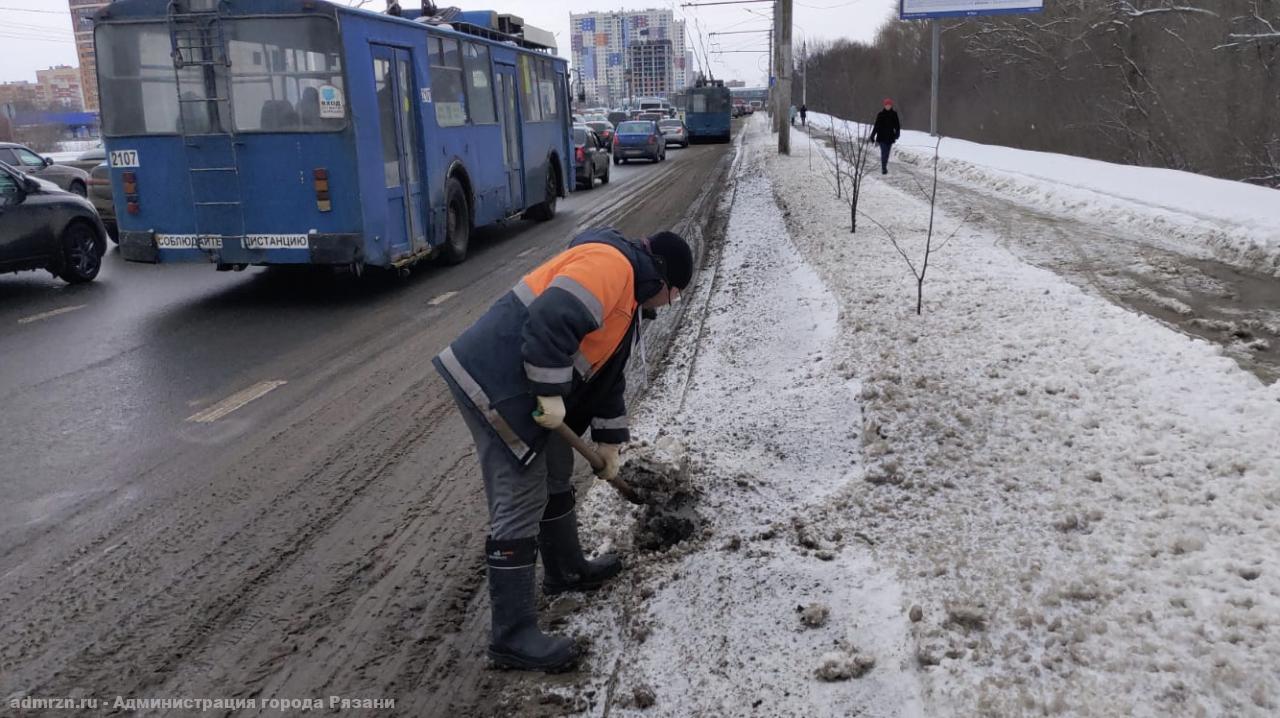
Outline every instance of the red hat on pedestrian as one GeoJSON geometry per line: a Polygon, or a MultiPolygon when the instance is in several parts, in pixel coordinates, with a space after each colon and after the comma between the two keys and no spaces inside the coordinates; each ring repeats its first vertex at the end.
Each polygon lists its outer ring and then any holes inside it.
{"type": "Polygon", "coordinates": [[[885,98],[883,101],[883,105],[887,107],[891,106],[894,104],[892,99],[890,98],[885,98]]]}

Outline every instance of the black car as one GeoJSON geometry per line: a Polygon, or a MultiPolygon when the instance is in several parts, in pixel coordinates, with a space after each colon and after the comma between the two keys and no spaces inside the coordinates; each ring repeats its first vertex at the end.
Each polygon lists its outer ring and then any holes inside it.
{"type": "Polygon", "coordinates": [[[608,184],[610,176],[610,161],[609,152],[601,145],[595,132],[586,126],[574,126],[573,132],[575,146],[575,160],[576,174],[579,189],[592,189],[596,177],[600,178],[602,184],[608,184]]]}
{"type": "Polygon", "coordinates": [[[107,233],[92,204],[86,199],[62,190],[50,182],[25,175],[0,161],[0,272],[46,269],[68,283],[90,282],[98,274],[106,247],[107,233]]]}
{"type": "Polygon", "coordinates": [[[599,120],[601,121],[589,121],[585,124],[593,130],[594,130],[601,145],[608,151],[612,152],[612,143],[614,131],[614,125],[607,121],[599,120]]]}

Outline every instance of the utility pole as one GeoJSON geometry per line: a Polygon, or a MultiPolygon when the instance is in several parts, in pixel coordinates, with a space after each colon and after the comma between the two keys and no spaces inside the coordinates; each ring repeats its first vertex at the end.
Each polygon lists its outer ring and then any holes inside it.
{"type": "Polygon", "coordinates": [[[931,98],[930,131],[931,136],[938,137],[938,115],[940,60],[940,22],[937,18],[931,21],[932,27],[931,98]]]}
{"type": "Polygon", "coordinates": [[[803,69],[802,82],[802,105],[807,107],[807,80],[808,70],[807,39],[806,37],[802,44],[802,65],[803,69]]]}
{"type": "Polygon", "coordinates": [[[781,9],[780,15],[780,32],[779,73],[778,77],[779,95],[778,113],[779,133],[778,150],[780,154],[790,155],[790,116],[789,109],[791,105],[793,61],[792,54],[792,22],[793,0],[780,0],[781,9]]]}
{"type": "Polygon", "coordinates": [[[771,25],[769,31],[769,51],[768,66],[766,82],[766,113],[769,115],[771,123],[771,131],[776,131],[776,125],[772,124],[773,120],[774,96],[775,89],[773,85],[773,80],[775,72],[776,28],[776,9],[771,20],[771,25]]]}

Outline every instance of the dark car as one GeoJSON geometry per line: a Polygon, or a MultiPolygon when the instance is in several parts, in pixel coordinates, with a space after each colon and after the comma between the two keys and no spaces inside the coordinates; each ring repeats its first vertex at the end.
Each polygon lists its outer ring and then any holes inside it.
{"type": "Polygon", "coordinates": [[[101,161],[90,173],[88,198],[96,209],[111,239],[118,242],[118,228],[113,201],[113,194],[111,182],[109,165],[101,161]]]}
{"type": "Polygon", "coordinates": [[[76,168],[92,174],[93,169],[106,160],[106,153],[105,148],[100,147],[94,149],[88,150],[77,156],[75,160],[63,162],[58,162],[57,164],[76,168]]]}
{"type": "Polygon", "coordinates": [[[19,171],[53,183],[62,189],[75,193],[83,197],[87,197],[88,173],[76,168],[57,164],[22,145],[0,142],[0,162],[4,162],[19,171]]]}
{"type": "Polygon", "coordinates": [[[666,139],[668,144],[675,144],[685,148],[689,145],[689,137],[688,130],[684,122],[678,119],[667,119],[659,121],[659,128],[666,139]]]}
{"type": "Polygon", "coordinates": [[[0,272],[46,269],[63,280],[72,284],[91,281],[99,273],[107,239],[106,231],[91,203],[86,199],[65,191],[45,180],[27,176],[6,164],[0,162],[0,272]]]}
{"type": "Polygon", "coordinates": [[[630,159],[646,158],[657,163],[666,159],[666,142],[655,120],[634,120],[621,123],[616,129],[613,152],[613,159],[616,164],[624,162],[630,159]]]}
{"type": "Polygon", "coordinates": [[[597,134],[587,126],[575,126],[573,132],[575,147],[575,160],[576,174],[579,189],[592,189],[596,177],[600,178],[602,184],[608,184],[610,176],[610,166],[608,152],[601,146],[597,134]]]}
{"type": "Polygon", "coordinates": [[[602,147],[611,153],[614,131],[614,126],[611,122],[600,120],[602,121],[589,121],[585,124],[592,129],[596,134],[600,142],[602,147]]]}

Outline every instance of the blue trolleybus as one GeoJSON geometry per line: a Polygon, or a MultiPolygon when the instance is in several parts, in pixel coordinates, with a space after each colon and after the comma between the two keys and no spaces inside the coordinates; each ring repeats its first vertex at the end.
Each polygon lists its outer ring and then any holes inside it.
{"type": "Polygon", "coordinates": [[[408,10],[396,17],[343,7],[319,0],[119,0],[95,16],[95,38],[105,140],[124,258],[142,263],[207,262],[226,270],[269,264],[400,267],[434,256],[453,263],[465,258],[471,228],[519,215],[548,220],[574,180],[566,61],[554,56],[554,39],[506,14],[449,11],[429,18],[408,10]]]}
{"type": "Polygon", "coordinates": [[[723,82],[718,80],[701,81],[694,87],[688,90],[685,97],[685,121],[691,142],[728,142],[730,138],[730,127],[732,106],[730,89],[723,86],[723,82]]]}

